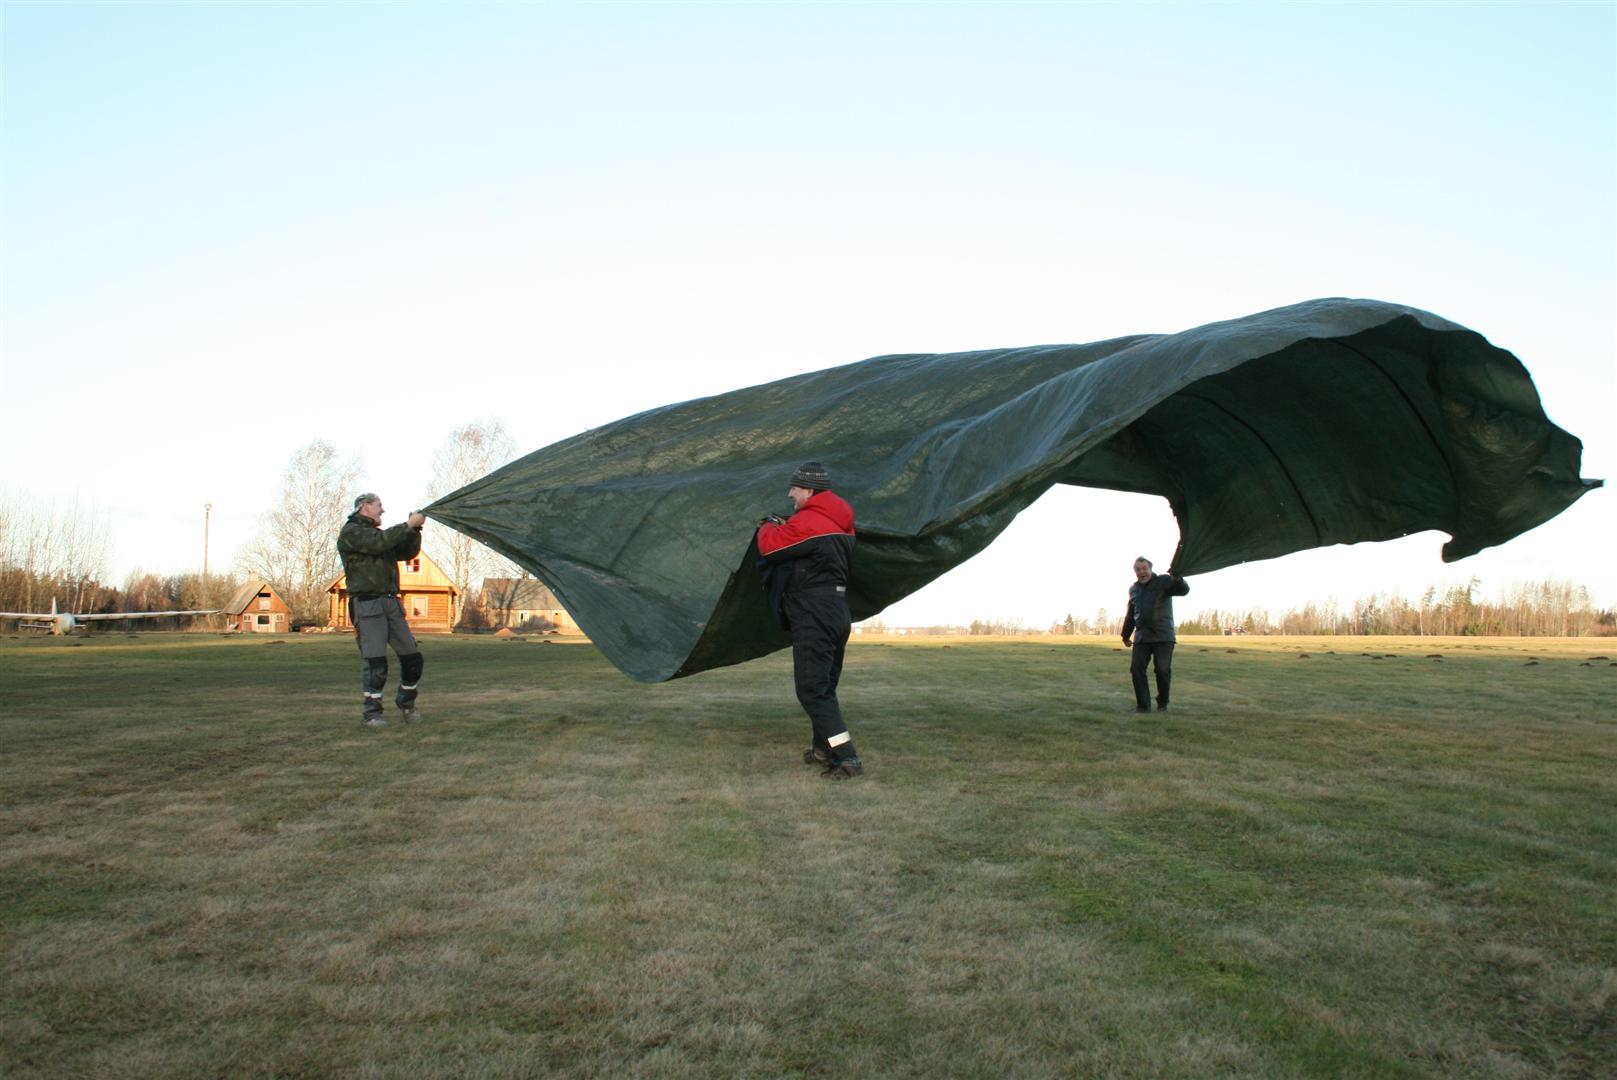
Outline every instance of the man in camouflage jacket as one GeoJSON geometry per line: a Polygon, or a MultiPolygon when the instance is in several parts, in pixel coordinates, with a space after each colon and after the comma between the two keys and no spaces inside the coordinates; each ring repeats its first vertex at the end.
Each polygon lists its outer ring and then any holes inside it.
{"type": "Polygon", "coordinates": [[[406,522],[382,529],[383,504],[379,496],[370,492],[356,497],[355,510],[340,530],[337,545],[347,580],[349,615],[363,661],[364,724],[374,727],[386,726],[382,697],[388,671],[387,650],[390,643],[401,664],[401,680],[394,700],[406,722],[422,719],[415,703],[424,661],[407,623],[399,597],[398,563],[419,554],[425,517],[413,511],[406,522]]]}

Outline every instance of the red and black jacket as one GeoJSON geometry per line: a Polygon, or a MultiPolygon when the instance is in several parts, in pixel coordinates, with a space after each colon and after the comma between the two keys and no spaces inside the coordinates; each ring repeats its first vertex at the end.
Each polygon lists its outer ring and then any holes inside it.
{"type": "Polygon", "coordinates": [[[784,599],[789,593],[824,588],[846,588],[855,538],[853,509],[846,501],[828,490],[815,493],[791,518],[780,524],[766,522],[758,527],[757,546],[760,557],[759,567],[777,619],[781,619],[784,599]]]}

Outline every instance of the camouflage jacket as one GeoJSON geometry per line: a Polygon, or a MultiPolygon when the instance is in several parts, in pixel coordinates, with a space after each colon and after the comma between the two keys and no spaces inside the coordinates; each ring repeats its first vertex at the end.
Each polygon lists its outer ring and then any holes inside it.
{"type": "Polygon", "coordinates": [[[398,563],[419,553],[421,545],[421,531],[403,522],[385,529],[356,511],[349,517],[339,533],[337,546],[347,580],[348,594],[356,597],[397,595],[399,591],[398,563]]]}

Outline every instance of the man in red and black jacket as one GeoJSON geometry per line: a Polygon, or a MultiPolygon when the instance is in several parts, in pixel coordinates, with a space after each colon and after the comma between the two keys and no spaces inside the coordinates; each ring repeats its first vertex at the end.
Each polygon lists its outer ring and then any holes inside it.
{"type": "Polygon", "coordinates": [[[824,766],[823,777],[840,780],[860,775],[863,768],[845,724],[836,694],[851,624],[847,600],[850,561],[855,541],[853,508],[832,491],[827,469],[818,462],[801,465],[791,478],[788,494],[797,510],[788,520],[772,514],[759,524],[756,540],[765,582],[777,618],[790,633],[793,645],[794,681],[797,698],[812,722],[812,745],[804,754],[804,763],[824,766]]]}

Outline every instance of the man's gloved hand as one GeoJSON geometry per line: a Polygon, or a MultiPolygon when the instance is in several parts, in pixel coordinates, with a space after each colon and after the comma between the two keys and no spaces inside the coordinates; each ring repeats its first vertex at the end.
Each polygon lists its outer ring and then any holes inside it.
{"type": "Polygon", "coordinates": [[[761,518],[758,523],[760,526],[767,524],[781,525],[785,523],[785,519],[779,515],[774,513],[770,513],[761,518]]]}
{"type": "Polygon", "coordinates": [[[1132,644],[1131,638],[1127,636],[1122,637],[1122,642],[1124,646],[1131,646],[1132,644]]]}

